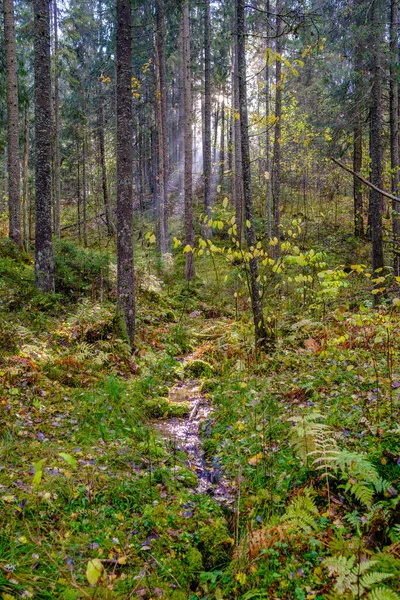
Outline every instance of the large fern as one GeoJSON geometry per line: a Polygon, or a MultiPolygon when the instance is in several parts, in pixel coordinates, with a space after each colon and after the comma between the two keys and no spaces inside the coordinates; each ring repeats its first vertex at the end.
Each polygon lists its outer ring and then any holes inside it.
{"type": "Polygon", "coordinates": [[[293,425],[290,436],[291,438],[292,445],[300,458],[307,466],[309,459],[317,449],[317,444],[331,435],[331,429],[325,424],[320,422],[322,416],[317,412],[313,412],[302,416],[296,416],[289,418],[293,425]]]}
{"type": "Polygon", "coordinates": [[[340,472],[340,478],[345,480],[344,487],[345,492],[349,492],[362,505],[369,508],[372,504],[375,493],[384,493],[390,485],[381,478],[373,465],[367,460],[363,454],[339,449],[335,440],[333,432],[326,424],[319,422],[321,415],[315,412],[304,416],[294,417],[290,419],[293,423],[291,434],[291,440],[293,447],[303,462],[308,466],[311,459],[311,465],[318,471],[322,471],[325,479],[329,498],[330,497],[329,478],[335,478],[340,472]]]}
{"type": "Polygon", "coordinates": [[[306,533],[310,533],[317,528],[316,517],[320,514],[313,498],[313,490],[310,488],[304,488],[292,501],[287,508],[286,513],[282,516],[281,520],[290,524],[295,529],[300,529],[306,533]]]}
{"type": "Polygon", "coordinates": [[[344,596],[348,598],[359,598],[367,596],[370,600],[379,600],[379,596],[386,589],[390,595],[395,593],[382,585],[379,589],[375,586],[392,577],[392,574],[373,570],[378,561],[370,560],[360,561],[353,555],[347,558],[342,555],[326,558],[322,564],[327,568],[329,577],[335,577],[334,590],[339,596],[344,596]],[[374,598],[371,594],[374,592],[378,593],[378,597],[374,598]]]}
{"type": "Polygon", "coordinates": [[[400,596],[392,590],[384,586],[380,586],[375,588],[369,592],[368,596],[368,600],[400,600],[400,596]]]}

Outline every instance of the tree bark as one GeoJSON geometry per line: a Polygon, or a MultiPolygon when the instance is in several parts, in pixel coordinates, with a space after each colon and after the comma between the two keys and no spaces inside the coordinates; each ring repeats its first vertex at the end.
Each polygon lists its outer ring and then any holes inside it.
{"type": "MultiPolygon", "coordinates": [[[[192,105],[191,82],[190,45],[189,3],[185,0],[183,7],[183,73],[184,95],[184,154],[185,158],[184,173],[184,194],[185,216],[185,226],[186,244],[193,248],[194,244],[193,205],[192,172],[192,105]]],[[[193,251],[188,251],[186,255],[185,277],[188,282],[195,276],[193,251]]]]}
{"type": "Polygon", "coordinates": [[[254,214],[251,187],[250,155],[249,148],[248,125],[247,96],[246,74],[245,37],[245,0],[236,0],[237,31],[238,41],[238,83],[239,99],[242,166],[246,223],[246,238],[248,249],[251,255],[249,263],[250,275],[250,287],[256,346],[260,348],[266,348],[268,344],[268,337],[264,322],[258,274],[258,259],[253,253],[257,243],[254,222],[254,214]]]}
{"type": "MultiPolygon", "coordinates": [[[[382,0],[373,0],[371,4],[371,23],[373,31],[373,42],[371,51],[372,55],[371,70],[372,82],[370,116],[371,156],[371,183],[382,189],[382,163],[383,159],[382,136],[382,86],[381,63],[381,45],[383,40],[382,17],[382,0]]],[[[383,246],[382,223],[383,202],[381,194],[371,188],[370,195],[370,212],[371,228],[372,250],[372,268],[375,273],[384,266],[383,246]]]]}
{"type": "MultiPolygon", "coordinates": [[[[278,258],[280,254],[280,204],[281,182],[281,151],[282,109],[282,88],[283,84],[282,77],[282,58],[279,56],[276,61],[275,82],[275,116],[276,122],[274,130],[273,170],[272,181],[273,207],[273,235],[279,241],[273,248],[274,259],[278,258]]],[[[283,8],[283,2],[278,1],[276,7],[276,51],[278,55],[282,55],[282,44],[283,22],[280,16],[283,8]]]]}
{"type": "Polygon", "coordinates": [[[234,56],[233,75],[233,97],[235,117],[234,120],[234,181],[235,191],[234,195],[235,201],[235,218],[237,229],[237,235],[239,243],[241,246],[243,235],[243,189],[242,166],[241,137],[241,130],[240,119],[238,118],[240,110],[239,105],[239,86],[238,63],[238,43],[237,20],[237,14],[235,14],[234,35],[234,45],[233,52],[234,56]]]}
{"type": "Polygon", "coordinates": [[[221,122],[220,145],[219,170],[219,179],[222,190],[224,183],[225,163],[225,98],[224,94],[225,90],[223,87],[223,97],[221,107],[221,122]]]}
{"type": "Polygon", "coordinates": [[[20,171],[19,148],[19,111],[18,94],[17,61],[13,0],[3,0],[4,24],[4,34],[6,69],[7,112],[8,128],[8,195],[9,217],[9,237],[20,247],[22,246],[21,223],[20,194],[20,171]]]}
{"type": "Polygon", "coordinates": [[[157,90],[157,111],[158,133],[158,182],[159,186],[158,211],[159,230],[158,249],[162,255],[168,252],[168,146],[167,123],[167,100],[166,77],[166,52],[165,29],[165,15],[164,0],[157,0],[156,5],[156,68],[157,90]]]}
{"type": "MultiPolygon", "coordinates": [[[[114,232],[110,202],[108,190],[107,173],[106,161],[105,138],[104,107],[104,94],[102,89],[101,76],[101,71],[98,74],[98,103],[97,124],[97,128],[99,151],[101,174],[101,183],[107,231],[107,236],[111,237],[114,232]]],[[[99,47],[99,55],[103,61],[103,48],[104,44],[103,25],[103,11],[102,0],[99,0],[98,7],[99,47]]]]}
{"type": "Polygon", "coordinates": [[[52,205],[51,190],[51,138],[49,134],[51,130],[51,78],[50,55],[50,23],[49,0],[34,0],[34,36],[35,110],[36,183],[35,205],[36,213],[35,248],[35,285],[43,292],[54,292],[54,266],[52,240],[52,220],[51,209],[52,205]]]}
{"type": "Polygon", "coordinates": [[[132,349],[134,348],[135,330],[135,296],[132,229],[133,219],[132,184],[133,172],[132,145],[132,97],[131,88],[132,66],[131,13],[130,0],[117,0],[117,50],[116,54],[117,66],[117,204],[117,218],[118,302],[121,311],[124,318],[127,335],[132,349]]]}
{"type": "MultiPolygon", "coordinates": [[[[360,173],[362,166],[362,119],[361,112],[363,105],[362,99],[364,95],[363,84],[363,50],[364,24],[360,13],[363,0],[356,0],[355,3],[356,36],[354,52],[354,72],[355,87],[354,100],[354,118],[353,141],[353,168],[356,173],[360,173]]],[[[364,235],[363,209],[363,199],[362,186],[357,176],[353,176],[354,221],[354,232],[356,237],[360,237],[364,235]]]]}
{"type": "Polygon", "coordinates": [[[23,226],[23,239],[25,251],[29,251],[30,238],[29,233],[29,217],[28,188],[28,171],[29,149],[29,122],[28,118],[29,108],[28,102],[26,102],[25,108],[24,131],[24,145],[23,164],[22,177],[23,189],[22,204],[23,226]]]}
{"type": "MultiPolygon", "coordinates": [[[[398,4],[397,0],[391,0],[390,9],[390,104],[389,108],[390,118],[390,150],[392,175],[391,180],[391,190],[393,195],[397,196],[399,189],[399,116],[398,112],[399,108],[399,103],[398,99],[399,93],[399,89],[397,77],[398,61],[398,4]]],[[[398,204],[392,201],[392,228],[393,242],[397,248],[394,249],[399,250],[400,238],[400,210],[398,204]]],[[[394,259],[394,275],[400,276],[400,257],[395,254],[394,259]]]]}
{"type": "Polygon", "coordinates": [[[205,0],[204,13],[204,139],[203,160],[204,182],[204,211],[206,215],[210,215],[211,209],[211,172],[212,168],[211,163],[211,112],[212,108],[211,93],[211,25],[210,0],[205,0]]]}
{"type": "MultiPolygon", "coordinates": [[[[265,108],[266,126],[265,149],[266,187],[267,229],[268,240],[272,238],[272,189],[271,185],[272,181],[271,164],[271,142],[269,126],[270,110],[270,67],[269,58],[266,56],[265,81],[265,108]]],[[[270,0],[266,0],[265,9],[267,14],[266,17],[266,48],[269,49],[270,39],[270,0]]]]}
{"type": "MultiPolygon", "coordinates": [[[[110,201],[108,192],[106,160],[105,145],[104,122],[104,98],[101,89],[99,90],[98,121],[98,138],[100,159],[102,191],[108,237],[112,236],[114,231],[112,221],[110,201]]],[[[101,86],[100,82],[99,86],[101,86]]]]}
{"type": "Polygon", "coordinates": [[[60,202],[61,194],[60,171],[60,130],[59,107],[59,65],[58,56],[59,52],[58,33],[57,0],[53,0],[53,14],[54,36],[54,196],[54,214],[53,218],[54,224],[54,233],[57,238],[60,238],[61,231],[60,228],[60,202]]]}
{"type": "MultiPolygon", "coordinates": [[[[354,208],[354,233],[356,237],[362,237],[364,234],[363,211],[363,202],[362,185],[356,176],[353,176],[353,186],[354,208]]],[[[353,143],[353,168],[356,173],[360,173],[362,166],[362,130],[361,117],[358,112],[355,116],[354,134],[353,143]]]]}

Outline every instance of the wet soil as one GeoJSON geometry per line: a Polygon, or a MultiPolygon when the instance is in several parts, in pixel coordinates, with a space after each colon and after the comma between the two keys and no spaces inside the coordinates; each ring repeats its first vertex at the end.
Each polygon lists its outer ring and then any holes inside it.
{"type": "Polygon", "coordinates": [[[187,403],[190,407],[189,416],[181,418],[175,417],[154,421],[154,427],[161,433],[162,437],[175,445],[176,449],[187,453],[188,467],[197,475],[198,481],[197,487],[193,489],[194,493],[210,495],[219,503],[229,507],[234,503],[234,496],[228,480],[222,471],[216,458],[209,462],[205,460],[201,437],[202,429],[207,430],[207,426],[211,426],[212,418],[212,406],[209,399],[200,392],[199,383],[195,380],[184,380],[171,389],[169,395],[169,400],[174,403],[187,403]]]}

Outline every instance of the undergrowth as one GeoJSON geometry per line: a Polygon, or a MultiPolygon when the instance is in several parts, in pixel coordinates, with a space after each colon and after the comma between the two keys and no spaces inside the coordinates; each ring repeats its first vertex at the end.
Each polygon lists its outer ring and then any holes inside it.
{"type": "MultiPolygon", "coordinates": [[[[246,297],[236,295],[238,280],[219,256],[199,261],[198,278],[189,288],[177,276],[183,260],[178,248],[170,266],[161,265],[149,247],[138,257],[138,337],[136,354],[132,357],[115,307],[116,272],[111,253],[80,249],[70,242],[62,242],[56,251],[57,293],[46,297],[34,290],[32,258],[3,241],[0,247],[0,502],[1,506],[0,587],[4,600],[20,597],[53,598],[170,598],[176,600],[273,598],[307,600],[330,598],[393,600],[400,597],[400,443],[398,423],[400,379],[397,307],[389,296],[378,311],[365,302],[366,286],[353,268],[351,288],[339,285],[338,293],[320,303],[316,278],[311,289],[292,297],[285,286],[266,299],[266,309],[275,330],[275,348],[269,355],[255,355],[246,297]],[[205,461],[214,481],[228,481],[227,496],[233,501],[219,503],[211,495],[194,493],[197,477],[186,454],[155,432],[154,419],[185,417],[191,407],[170,403],[169,390],[183,380],[198,380],[203,394],[211,400],[214,412],[201,425],[205,461]]],[[[304,268],[313,273],[310,261],[304,268]]]]}

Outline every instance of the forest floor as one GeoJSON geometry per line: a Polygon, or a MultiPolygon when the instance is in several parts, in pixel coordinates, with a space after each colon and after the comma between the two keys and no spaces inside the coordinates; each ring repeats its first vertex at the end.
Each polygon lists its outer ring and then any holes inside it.
{"type": "Polygon", "coordinates": [[[274,598],[278,599],[367,598],[371,600],[394,600],[400,597],[400,445],[399,412],[400,366],[399,313],[389,301],[379,311],[342,301],[319,316],[311,311],[282,314],[274,351],[256,356],[249,343],[251,332],[237,316],[232,299],[220,299],[218,289],[188,288],[172,272],[161,275],[153,260],[138,264],[138,340],[135,358],[130,355],[115,308],[114,269],[104,268],[104,254],[80,249],[68,242],[59,248],[56,262],[59,294],[44,297],[34,289],[32,259],[2,241],[0,248],[0,407],[1,436],[0,481],[0,591],[4,600],[21,597],[76,599],[85,598],[163,598],[175,600],[274,598]]]}

